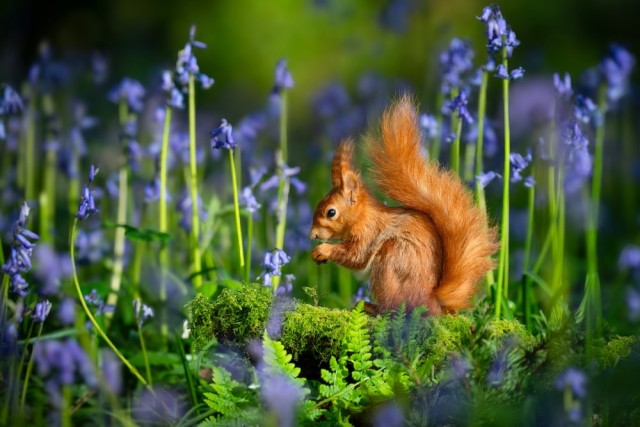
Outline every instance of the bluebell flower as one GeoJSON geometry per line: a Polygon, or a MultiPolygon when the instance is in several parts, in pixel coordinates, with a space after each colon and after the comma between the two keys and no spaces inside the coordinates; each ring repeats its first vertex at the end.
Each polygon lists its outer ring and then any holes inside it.
{"type": "Polygon", "coordinates": [[[536,182],[533,176],[529,176],[525,178],[524,183],[525,187],[530,188],[536,187],[535,186],[536,182]]]}
{"type": "Polygon", "coordinates": [[[133,300],[133,309],[135,318],[138,323],[139,327],[141,327],[147,319],[154,317],[154,312],[152,308],[141,302],[142,301],[137,298],[133,300]]]}
{"type": "Polygon", "coordinates": [[[272,90],[272,93],[277,95],[283,90],[292,88],[294,86],[294,82],[291,74],[287,66],[287,63],[285,59],[280,59],[276,65],[275,71],[274,86],[272,90]]]}
{"type": "Polygon", "coordinates": [[[618,265],[621,270],[631,270],[640,268],[640,246],[634,245],[628,245],[624,247],[619,256],[618,265]]]}
{"type": "Polygon", "coordinates": [[[291,274],[286,274],[285,273],[283,282],[281,283],[276,291],[276,295],[280,296],[284,296],[285,295],[290,296],[293,290],[293,282],[295,279],[295,275],[291,274]]]}
{"type": "Polygon", "coordinates": [[[497,77],[504,80],[509,80],[510,77],[506,66],[502,64],[499,64],[495,75],[497,77]]]}
{"type": "Polygon", "coordinates": [[[266,128],[267,122],[266,114],[259,112],[243,117],[234,129],[234,138],[242,147],[249,148],[254,145],[260,132],[266,128]]]}
{"type": "Polygon", "coordinates": [[[70,257],[66,254],[59,254],[48,244],[37,245],[34,251],[34,275],[40,283],[39,294],[44,295],[54,295],[59,292],[62,281],[70,277],[72,272],[70,257]]]}
{"type": "MultiPolygon", "coordinates": [[[[149,182],[145,185],[144,190],[144,203],[152,203],[160,199],[160,178],[156,176],[149,182]]],[[[165,196],[167,201],[171,201],[171,196],[168,190],[165,188],[165,196]]]]}
{"type": "Polygon", "coordinates": [[[232,125],[228,123],[226,119],[223,118],[219,127],[215,129],[210,132],[211,140],[211,149],[222,149],[231,150],[235,149],[237,145],[233,137],[233,129],[232,125]]]}
{"type": "Polygon", "coordinates": [[[519,182],[523,180],[523,178],[520,173],[527,167],[528,167],[532,160],[532,154],[530,149],[525,157],[524,157],[518,153],[510,153],[511,175],[511,182],[519,182]]]}
{"type": "Polygon", "coordinates": [[[369,295],[370,286],[369,282],[364,282],[366,283],[361,284],[353,298],[353,303],[356,304],[362,301],[367,302],[371,302],[371,299],[369,295]]]}
{"type": "Polygon", "coordinates": [[[446,95],[450,94],[453,88],[459,88],[463,86],[465,75],[473,69],[473,62],[474,54],[470,41],[454,38],[450,43],[449,47],[440,54],[439,61],[442,75],[441,92],[446,95]]]}
{"type": "Polygon", "coordinates": [[[312,103],[315,114],[324,120],[331,120],[340,117],[348,108],[350,104],[350,98],[348,92],[342,84],[336,83],[331,83],[318,91],[314,96],[312,103]]]}
{"type": "Polygon", "coordinates": [[[81,378],[84,384],[91,388],[98,385],[92,362],[75,339],[68,339],[64,341],[52,340],[38,340],[34,345],[34,359],[38,376],[44,380],[46,390],[49,396],[49,401],[55,408],[60,408],[62,403],[61,388],[74,384],[77,378],[81,378]]]}
{"type": "MultiPolygon", "coordinates": [[[[94,196],[88,185],[84,185],[79,206],[76,217],[81,220],[86,220],[92,215],[99,212],[96,205],[94,196]]],[[[98,170],[98,169],[91,165],[89,177],[89,182],[92,182],[98,170]]]]}
{"type": "Polygon", "coordinates": [[[37,323],[44,323],[51,309],[52,305],[48,300],[43,300],[36,303],[32,316],[33,321],[37,323]]]}
{"type": "Polygon", "coordinates": [[[443,109],[445,111],[449,114],[457,113],[459,119],[463,119],[469,124],[474,122],[473,118],[467,109],[468,97],[466,90],[461,90],[459,94],[453,99],[446,102],[443,109]]]}
{"type": "Polygon", "coordinates": [[[176,109],[184,109],[184,96],[182,92],[177,88],[174,82],[173,73],[169,70],[164,70],[162,76],[162,89],[166,94],[166,104],[170,107],[176,109]]]}
{"type": "Polygon", "coordinates": [[[511,71],[509,75],[509,77],[511,80],[515,80],[523,78],[525,72],[523,68],[521,67],[519,67],[512,70],[511,71]]]}
{"type": "Polygon", "coordinates": [[[102,372],[105,382],[109,389],[113,394],[118,395],[123,391],[122,363],[117,355],[109,348],[102,348],[100,349],[102,364],[102,372]]]}
{"type": "Polygon", "coordinates": [[[640,292],[636,289],[632,288],[628,288],[626,294],[627,309],[628,315],[629,320],[636,321],[640,320],[640,292]]]}
{"type": "Polygon", "coordinates": [[[262,370],[260,391],[263,400],[267,408],[275,415],[276,425],[283,427],[293,427],[296,425],[295,420],[296,409],[302,401],[304,396],[302,388],[288,377],[282,374],[276,373],[268,373],[262,370]]]}
{"type": "Polygon", "coordinates": [[[405,416],[402,407],[394,400],[390,400],[376,407],[372,420],[372,427],[401,427],[405,425],[405,416]]]}
{"type": "Polygon", "coordinates": [[[98,51],[94,51],[91,56],[91,60],[90,60],[92,75],[92,79],[94,83],[100,85],[104,83],[107,79],[109,72],[109,63],[106,57],[98,51]]]}
{"type": "Polygon", "coordinates": [[[13,241],[11,247],[10,255],[6,262],[2,267],[2,272],[9,276],[12,291],[21,297],[25,297],[28,292],[28,284],[21,274],[27,272],[32,268],[31,258],[35,244],[33,241],[39,240],[39,236],[26,228],[26,224],[28,220],[30,209],[25,201],[21,208],[18,220],[13,229],[13,241]]]}
{"type": "Polygon", "coordinates": [[[145,94],[145,89],[139,81],[126,77],[108,93],[108,100],[118,105],[124,99],[127,103],[128,107],[133,111],[137,112],[141,112],[143,108],[143,98],[145,94]]]}
{"type": "Polygon", "coordinates": [[[18,93],[13,90],[11,86],[4,84],[0,93],[0,117],[5,116],[21,113],[24,108],[23,103],[18,93]]]}
{"type": "Polygon", "coordinates": [[[388,0],[384,5],[379,14],[379,22],[381,27],[399,34],[405,33],[408,27],[410,16],[411,18],[411,12],[417,4],[411,0],[388,0]]]}
{"type": "Polygon", "coordinates": [[[95,263],[102,260],[107,250],[106,241],[103,235],[103,231],[99,228],[94,230],[86,230],[81,227],[78,231],[77,237],[75,241],[75,245],[77,250],[77,259],[79,263],[89,263],[87,264],[95,263]]]}
{"type": "Polygon", "coordinates": [[[591,123],[596,127],[601,126],[602,122],[602,118],[597,106],[591,99],[585,96],[578,94],[575,99],[574,110],[574,116],[581,122],[586,124],[591,123]]]}
{"type": "Polygon", "coordinates": [[[296,305],[291,297],[292,287],[292,281],[296,278],[292,275],[285,275],[285,282],[280,284],[280,285],[276,291],[276,295],[273,300],[265,328],[270,338],[275,340],[279,340],[281,335],[285,315],[295,309],[296,305]]]}
{"type": "Polygon", "coordinates": [[[202,42],[195,40],[195,33],[196,29],[195,25],[190,26],[189,39],[185,46],[178,54],[178,58],[176,64],[176,79],[181,86],[184,93],[188,93],[188,84],[190,76],[193,75],[195,78],[201,85],[203,89],[208,89],[213,85],[214,80],[208,76],[200,72],[196,57],[194,53],[194,48],[204,49],[207,45],[202,42]]]}
{"type": "Polygon", "coordinates": [[[68,326],[74,324],[75,320],[76,308],[76,303],[74,299],[70,298],[64,298],[58,305],[57,314],[57,318],[63,326],[68,326]]]}
{"type": "Polygon", "coordinates": [[[486,188],[495,178],[502,178],[501,175],[493,171],[488,171],[488,172],[480,174],[475,177],[482,187],[482,188],[486,188]]]}
{"type": "Polygon", "coordinates": [[[132,416],[137,423],[141,425],[175,425],[183,417],[187,410],[186,404],[178,392],[165,388],[154,386],[153,391],[147,388],[143,389],[134,401],[133,406],[131,410],[132,416]]]}
{"type": "Polygon", "coordinates": [[[266,191],[278,187],[281,179],[290,179],[290,182],[298,194],[302,194],[306,189],[306,184],[294,176],[300,172],[300,167],[294,167],[290,168],[288,165],[283,165],[280,174],[277,173],[272,176],[261,183],[259,187],[260,191],[266,191]]]}
{"type": "Polygon", "coordinates": [[[424,135],[427,139],[432,140],[436,139],[439,135],[440,131],[437,120],[434,115],[425,113],[419,116],[419,124],[422,131],[424,135]]]}
{"type": "Polygon", "coordinates": [[[612,44],[609,49],[609,53],[603,60],[600,65],[600,70],[605,79],[607,86],[607,94],[610,101],[614,102],[618,100],[628,93],[629,85],[629,77],[635,65],[635,58],[630,52],[620,45],[612,44]]]}
{"type": "Polygon", "coordinates": [[[251,214],[253,214],[259,210],[261,206],[258,202],[255,197],[251,186],[247,186],[242,189],[239,198],[239,202],[241,207],[246,210],[251,214]]]}
{"type": "MultiPolygon", "coordinates": [[[[190,195],[190,192],[186,191],[183,196],[176,201],[176,207],[180,215],[179,226],[184,229],[188,233],[190,233],[192,228],[192,203],[190,195]]],[[[207,216],[205,209],[199,194],[197,203],[199,208],[200,219],[205,220],[207,216]]]]}
{"type": "Polygon", "coordinates": [[[260,276],[263,280],[263,284],[266,286],[272,286],[272,277],[281,275],[281,268],[290,261],[290,257],[281,249],[276,248],[271,251],[265,253],[261,265],[263,267],[263,271],[260,276]]]}
{"type": "Polygon", "coordinates": [[[499,5],[495,5],[486,6],[483,10],[481,16],[477,17],[478,19],[486,24],[487,50],[493,54],[500,52],[504,47],[509,57],[512,55],[512,50],[520,44],[516,37],[515,33],[511,30],[506,21],[503,17],[499,5]]]}
{"type": "Polygon", "coordinates": [[[571,78],[569,73],[565,73],[563,80],[557,72],[553,74],[553,79],[556,90],[561,97],[570,98],[573,92],[572,89],[571,78]]]}
{"type": "Polygon", "coordinates": [[[555,386],[557,389],[562,391],[566,388],[570,389],[575,397],[580,398],[585,398],[587,395],[587,388],[586,390],[587,379],[586,374],[582,371],[572,367],[569,367],[568,369],[556,377],[555,386]]]}
{"type": "Polygon", "coordinates": [[[98,295],[96,289],[92,289],[90,293],[84,296],[84,298],[88,305],[96,309],[94,314],[97,316],[106,313],[112,313],[115,309],[114,305],[106,304],[105,303],[102,297],[98,295]]]}

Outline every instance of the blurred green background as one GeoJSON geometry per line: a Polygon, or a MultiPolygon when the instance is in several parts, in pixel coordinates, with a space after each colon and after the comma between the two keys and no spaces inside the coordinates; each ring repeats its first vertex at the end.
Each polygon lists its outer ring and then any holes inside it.
{"type": "MultiPolygon", "coordinates": [[[[17,84],[26,73],[37,52],[38,43],[46,38],[59,55],[77,55],[98,49],[110,59],[110,83],[127,74],[147,85],[159,81],[160,69],[174,65],[176,53],[185,43],[191,23],[197,24],[197,38],[210,46],[198,56],[201,69],[216,80],[216,88],[203,94],[201,101],[224,107],[230,117],[239,116],[263,104],[265,95],[272,83],[274,66],[279,57],[287,58],[297,86],[291,100],[294,106],[307,105],[312,92],[329,81],[339,81],[351,87],[363,71],[368,70],[410,81],[423,99],[437,90],[437,53],[455,36],[472,39],[480,60],[484,57],[483,25],[475,19],[487,2],[472,0],[273,0],[217,1],[175,0],[53,0],[2,0],[0,9],[0,79],[17,84]]],[[[610,42],[617,41],[637,54],[640,41],[637,19],[640,15],[640,0],[534,1],[516,0],[499,3],[504,15],[523,42],[514,59],[515,64],[524,66],[528,74],[567,70],[573,75],[598,62],[610,42]]]]}

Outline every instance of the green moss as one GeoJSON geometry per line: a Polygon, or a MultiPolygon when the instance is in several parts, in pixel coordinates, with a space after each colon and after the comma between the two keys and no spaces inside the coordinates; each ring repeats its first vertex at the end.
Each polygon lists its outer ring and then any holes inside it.
{"type": "Polygon", "coordinates": [[[351,312],[346,310],[338,310],[298,303],[295,310],[286,314],[280,340],[296,361],[304,353],[311,353],[314,359],[321,363],[328,362],[331,356],[339,353],[343,337],[346,335],[351,312]]]}
{"type": "Polygon", "coordinates": [[[438,366],[442,364],[452,353],[461,348],[462,345],[469,340],[471,333],[472,322],[470,318],[463,316],[444,315],[437,317],[430,317],[425,319],[425,325],[428,331],[424,345],[425,351],[433,365],[438,366]]]}
{"type": "Polygon", "coordinates": [[[527,330],[525,326],[517,320],[511,320],[502,319],[498,320],[493,320],[489,322],[488,327],[489,337],[498,340],[502,340],[508,337],[515,337],[517,340],[520,347],[527,351],[533,349],[537,342],[535,337],[527,330]]]}
{"type": "Polygon", "coordinates": [[[243,287],[242,291],[223,290],[219,296],[214,301],[210,301],[201,295],[197,295],[195,299],[189,303],[186,308],[194,341],[195,348],[200,349],[214,338],[221,342],[232,342],[243,343],[252,338],[257,338],[262,336],[273,298],[271,289],[257,284],[250,284],[243,287]]]}
{"type": "Polygon", "coordinates": [[[609,340],[609,341],[606,345],[601,347],[598,352],[597,357],[603,368],[613,367],[617,364],[619,360],[627,358],[630,354],[633,346],[636,342],[636,338],[628,336],[625,337],[617,336],[609,340]]]}

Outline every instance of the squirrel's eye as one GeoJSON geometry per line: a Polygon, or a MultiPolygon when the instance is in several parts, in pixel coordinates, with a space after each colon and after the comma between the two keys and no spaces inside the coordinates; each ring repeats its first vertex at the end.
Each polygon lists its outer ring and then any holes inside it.
{"type": "Polygon", "coordinates": [[[327,211],[327,217],[331,218],[335,216],[337,212],[336,209],[332,208],[327,211]]]}

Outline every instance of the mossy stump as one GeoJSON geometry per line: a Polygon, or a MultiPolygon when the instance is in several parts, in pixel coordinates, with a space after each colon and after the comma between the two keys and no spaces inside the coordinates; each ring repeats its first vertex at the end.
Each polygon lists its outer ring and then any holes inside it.
{"type": "MultiPolygon", "coordinates": [[[[260,339],[266,327],[272,338],[280,340],[295,362],[310,366],[319,366],[328,362],[331,357],[339,355],[343,339],[348,333],[351,310],[332,309],[308,304],[295,300],[287,300],[273,296],[271,289],[257,284],[249,284],[238,290],[225,289],[214,301],[199,295],[186,306],[195,349],[201,349],[213,340],[217,340],[220,344],[243,350],[248,342],[260,339]]],[[[445,315],[434,317],[422,317],[424,332],[418,335],[425,354],[437,366],[441,366],[451,353],[459,349],[471,338],[473,322],[471,318],[461,315],[456,316],[445,315]]],[[[499,340],[509,335],[517,335],[520,344],[527,348],[534,339],[519,322],[502,320],[494,326],[495,338],[499,340]]],[[[373,334],[376,326],[384,317],[369,317],[369,327],[373,334]]]]}

